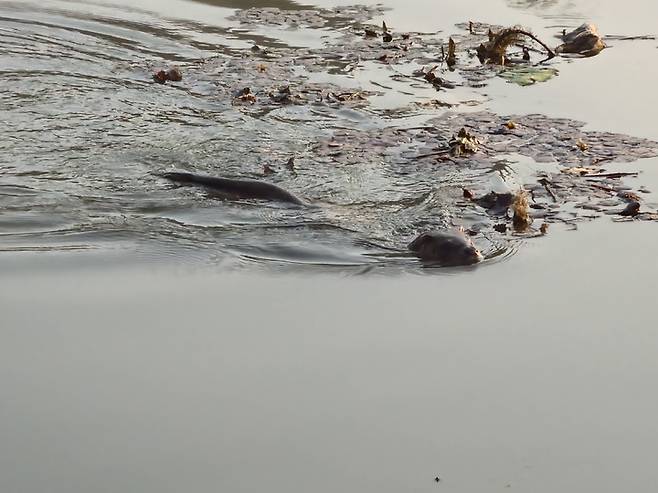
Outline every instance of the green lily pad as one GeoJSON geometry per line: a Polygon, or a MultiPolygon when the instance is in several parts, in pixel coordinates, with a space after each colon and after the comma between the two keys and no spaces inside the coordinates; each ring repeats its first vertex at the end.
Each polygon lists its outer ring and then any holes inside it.
{"type": "Polygon", "coordinates": [[[499,76],[507,80],[508,82],[517,84],[521,86],[527,86],[546,81],[558,74],[558,70],[550,67],[536,67],[522,66],[509,68],[500,73],[499,76]]]}

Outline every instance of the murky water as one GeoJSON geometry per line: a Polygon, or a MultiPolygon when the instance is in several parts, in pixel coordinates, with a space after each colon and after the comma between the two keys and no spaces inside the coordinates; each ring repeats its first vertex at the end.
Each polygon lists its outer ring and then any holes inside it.
{"type": "Polygon", "coordinates": [[[82,274],[71,265],[53,275],[4,275],[0,290],[3,305],[0,386],[4,391],[0,408],[0,490],[15,492],[153,492],[204,491],[423,492],[523,491],[652,492],[658,479],[653,459],[658,451],[657,400],[655,391],[657,337],[654,320],[655,252],[645,244],[655,225],[646,223],[617,225],[624,233],[606,240],[606,248],[586,248],[610,232],[603,222],[593,222],[576,232],[550,236],[507,261],[455,276],[403,276],[342,279],[335,276],[186,275],[119,268],[82,274]]]}
{"type": "MultiPolygon", "coordinates": [[[[236,9],[255,6],[309,9],[288,1],[155,1],[67,2],[0,2],[0,273],[0,389],[0,492],[179,491],[538,491],[653,492],[656,484],[656,347],[653,306],[658,236],[654,222],[616,223],[605,217],[579,224],[576,232],[558,223],[543,238],[476,239],[490,260],[471,269],[423,269],[399,250],[418,231],[447,224],[488,220],[482,212],[462,217],[453,207],[464,179],[499,187],[503,173],[477,169],[438,174],[422,165],[401,173],[399,153],[339,166],[317,153],[316,143],[340,131],[374,132],[394,124],[414,126],[444,110],[435,108],[410,111],[412,101],[437,98],[434,88],[393,79],[388,69],[370,61],[352,73],[312,71],[309,81],[375,92],[366,105],[294,105],[265,110],[231,104],[231,92],[244,86],[242,57],[255,43],[268,50],[312,50],[337,37],[336,27],[294,29],[244,25],[231,19],[236,9]],[[298,209],[258,203],[220,201],[199,190],[173,187],[154,174],[173,169],[266,179],[294,191],[316,207],[298,209]],[[159,85],[151,81],[151,70],[174,63],[183,67],[184,83],[159,85]],[[295,174],[284,166],[295,155],[295,174]],[[277,173],[262,176],[266,163],[277,173]]],[[[439,96],[463,111],[491,110],[499,114],[542,114],[585,121],[588,129],[658,140],[655,123],[658,41],[617,41],[599,57],[560,64],[558,78],[523,89],[494,78],[484,87],[441,92],[439,96]]],[[[383,18],[397,30],[451,33],[456,23],[472,19],[498,24],[522,23],[549,40],[558,29],[590,19],[609,35],[656,35],[654,2],[528,1],[390,2],[383,18]]],[[[623,182],[631,189],[658,190],[658,159],[617,164],[613,169],[641,172],[623,182]]],[[[510,183],[521,183],[536,170],[536,161],[511,152],[503,169],[510,183]]],[[[643,207],[658,209],[656,193],[643,194],[643,207]]]]}
{"type": "MultiPolygon", "coordinates": [[[[286,43],[319,44],[329,31],[307,30],[297,40],[293,32],[250,33],[223,19],[233,11],[213,8],[216,24],[183,18],[168,18],[168,13],[126,6],[56,2],[41,4],[3,2],[2,69],[6,84],[2,102],[5,118],[3,181],[3,251],[100,250],[101,257],[119,249],[142,260],[217,263],[231,257],[241,262],[276,260],[325,264],[368,264],[368,246],[380,239],[392,249],[408,240],[408,235],[392,235],[399,223],[414,228],[408,214],[403,213],[390,224],[380,224],[391,219],[373,210],[380,201],[400,210],[404,201],[422,201],[430,189],[414,177],[405,178],[375,162],[347,169],[312,162],[313,141],[327,134],[326,130],[348,125],[378,126],[365,112],[327,107],[288,107],[251,115],[236,107],[227,92],[248,84],[226,64],[239,67],[240,59],[236,51],[257,43],[267,48],[286,43]],[[279,170],[290,157],[297,157],[295,174],[282,170],[270,179],[322,207],[296,210],[261,204],[220,202],[202,193],[176,189],[153,173],[180,168],[224,176],[261,177],[264,164],[279,170]],[[159,86],[150,79],[154,67],[176,61],[185,73],[186,84],[159,86]],[[236,77],[235,88],[224,83],[236,77]]],[[[428,217],[433,204],[428,203],[424,214],[415,207],[413,213],[428,217]]]]}
{"type": "MultiPolygon", "coordinates": [[[[454,209],[463,185],[475,180],[490,187],[488,169],[479,172],[424,165],[411,167],[405,152],[408,137],[388,132],[380,141],[400,147],[380,154],[378,139],[368,141],[341,162],[330,151],[319,157],[317,143],[341,136],[342,132],[367,132],[373,136],[387,128],[407,128],[441,112],[434,108],[409,110],[409,105],[438,95],[433,88],[391,79],[391,70],[409,70],[364,62],[355,72],[342,63],[326,72],[305,72],[299,67],[268,68],[266,75],[259,74],[249,48],[256,44],[280,57],[287,56],[286,46],[298,47],[290,63],[319,56],[311,50],[336,37],[347,21],[330,22],[327,27],[282,28],[265,24],[245,25],[232,18],[236,5],[173,4],[158,9],[148,4],[53,2],[1,2],[0,63],[4,84],[1,105],[3,116],[2,250],[5,260],[18,251],[93,252],[101,261],[116,254],[138,261],[193,263],[226,267],[268,265],[284,269],[288,264],[358,266],[371,264],[415,268],[416,262],[405,257],[404,246],[420,231],[487,220],[485,212],[454,209]],[[317,206],[301,210],[257,203],[221,202],[200,191],[174,188],[156,174],[175,168],[222,176],[257,178],[273,181],[317,206]],[[373,93],[367,105],[338,105],[325,102],[251,109],[236,103],[232,96],[246,85],[261,95],[271,89],[270,78],[278,83],[300,81],[312,87],[351,88],[373,93]],[[172,63],[182,66],[184,83],[159,85],[151,79],[152,71],[172,63]],[[296,159],[293,172],[283,166],[292,156],[296,159]],[[265,178],[264,165],[276,172],[265,178]]],[[[497,80],[479,91],[465,87],[439,94],[442,99],[463,111],[471,110],[469,101],[489,102],[498,111],[507,106],[525,113],[540,112],[558,114],[561,106],[527,99],[543,94],[568,102],[569,112],[606,131],[610,128],[573,110],[569,91],[582,90],[567,66],[553,89],[526,91],[497,80]]],[[[434,30],[454,28],[451,22],[478,16],[496,21],[506,16],[517,19],[517,10],[501,5],[480,6],[464,4],[436,26],[406,14],[385,13],[398,29],[434,30]]],[[[515,250],[518,244],[479,238],[475,241],[490,258],[515,250]]],[[[551,24],[574,25],[577,13],[557,5],[551,24]]],[[[610,76],[577,74],[587,87],[613,83],[610,76]]],[[[532,9],[521,9],[521,19],[543,29],[546,21],[532,17],[532,9]]],[[[652,99],[654,91],[636,91],[652,99]]]]}

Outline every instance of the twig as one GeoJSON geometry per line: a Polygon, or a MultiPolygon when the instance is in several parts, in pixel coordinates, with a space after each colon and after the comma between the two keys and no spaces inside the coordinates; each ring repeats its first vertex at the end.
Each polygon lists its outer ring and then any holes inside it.
{"type": "Polygon", "coordinates": [[[613,188],[602,185],[600,185],[596,183],[590,183],[590,186],[594,188],[597,188],[606,191],[610,193],[617,193],[617,190],[613,189],[613,188]]]}
{"type": "Polygon", "coordinates": [[[397,131],[403,131],[401,132],[412,131],[420,130],[431,131],[436,131],[437,129],[436,127],[430,126],[419,126],[417,127],[398,128],[397,131]]]}
{"type": "Polygon", "coordinates": [[[611,161],[615,159],[614,157],[608,156],[609,157],[604,157],[593,159],[590,164],[594,165],[602,163],[602,162],[611,161]]]}
{"type": "Polygon", "coordinates": [[[616,172],[612,173],[607,173],[593,174],[585,175],[586,178],[619,178],[629,176],[637,176],[640,174],[637,172],[616,172]]]}
{"type": "Polygon", "coordinates": [[[645,40],[655,40],[656,38],[655,36],[651,35],[626,36],[621,35],[608,35],[604,36],[604,40],[626,41],[645,40]]]}
{"type": "Polygon", "coordinates": [[[548,56],[547,60],[548,60],[555,57],[555,54],[551,48],[549,47],[533,34],[527,31],[519,30],[518,32],[529,37],[535,41],[543,47],[547,52],[548,56]]]}
{"type": "Polygon", "coordinates": [[[449,149],[446,150],[438,151],[430,153],[418,155],[413,159],[420,159],[428,157],[441,156],[447,154],[448,154],[452,151],[449,149]]]}
{"type": "Polygon", "coordinates": [[[555,194],[552,190],[549,185],[550,182],[545,178],[541,178],[538,182],[544,187],[547,192],[552,198],[554,202],[558,202],[557,196],[555,194]]]}

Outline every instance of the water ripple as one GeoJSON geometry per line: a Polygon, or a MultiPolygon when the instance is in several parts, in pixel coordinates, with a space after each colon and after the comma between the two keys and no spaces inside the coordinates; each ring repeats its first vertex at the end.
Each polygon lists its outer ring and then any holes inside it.
{"type": "MultiPolygon", "coordinates": [[[[286,47],[285,32],[250,32],[220,19],[231,11],[218,8],[218,24],[166,18],[136,7],[113,4],[47,0],[43,2],[0,2],[0,75],[3,80],[0,107],[3,128],[0,194],[0,252],[125,251],[151,261],[211,263],[229,268],[338,268],[357,273],[372,269],[417,270],[423,266],[404,251],[404,245],[423,229],[449,226],[452,218],[445,204],[453,203],[459,191],[457,171],[439,176],[433,168],[401,169],[398,159],[371,158],[365,151],[358,165],[344,165],[318,158],[313,149],[317,142],[334,132],[383,129],[393,117],[403,119],[409,114],[334,107],[321,102],[305,106],[290,106],[261,111],[233,105],[231,91],[243,84],[245,49],[256,43],[274,50],[286,47]],[[174,187],[156,174],[175,169],[232,177],[262,178],[265,163],[277,172],[266,178],[316,205],[296,211],[273,204],[224,202],[194,188],[174,187]],[[160,85],[153,82],[152,71],[174,62],[183,67],[184,83],[160,85]],[[283,166],[292,155],[297,157],[294,173],[283,166]]],[[[500,261],[515,251],[504,245],[486,247],[487,262],[500,261]]],[[[289,75],[305,80],[305,74],[291,71],[289,75]]]]}

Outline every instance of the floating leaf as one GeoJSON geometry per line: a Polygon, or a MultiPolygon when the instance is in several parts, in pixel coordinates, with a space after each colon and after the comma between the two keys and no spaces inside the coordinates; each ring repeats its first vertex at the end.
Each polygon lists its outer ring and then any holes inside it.
{"type": "Polygon", "coordinates": [[[558,70],[550,67],[515,66],[505,70],[498,75],[510,82],[522,86],[528,86],[540,82],[545,82],[558,74],[558,70]]]}
{"type": "Polygon", "coordinates": [[[576,143],[576,146],[583,152],[587,151],[589,149],[589,145],[581,139],[578,139],[576,143]]]}

